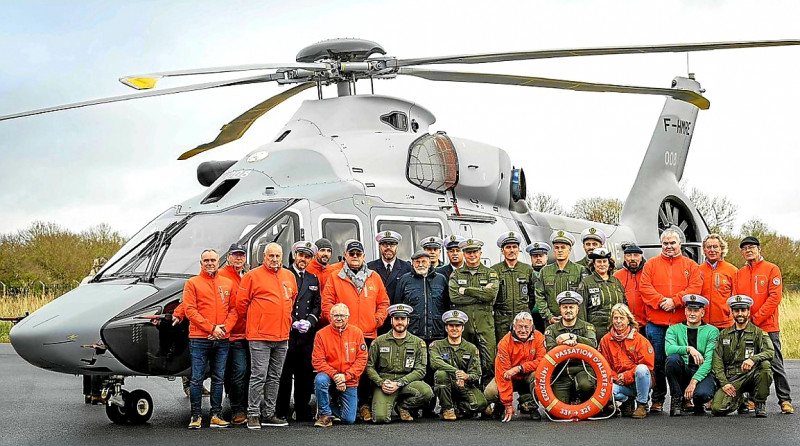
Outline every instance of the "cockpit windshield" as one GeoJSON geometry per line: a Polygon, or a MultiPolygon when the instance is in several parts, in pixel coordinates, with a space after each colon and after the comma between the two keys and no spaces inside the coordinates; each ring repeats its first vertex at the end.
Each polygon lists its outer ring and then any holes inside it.
{"type": "Polygon", "coordinates": [[[286,201],[275,201],[244,204],[216,212],[181,214],[176,206],[163,213],[135,235],[122,249],[109,260],[107,268],[98,274],[98,280],[117,277],[141,277],[163,275],[190,276],[199,273],[200,269],[199,259],[202,251],[211,248],[223,255],[231,244],[239,240],[263,221],[287,205],[286,201]]]}

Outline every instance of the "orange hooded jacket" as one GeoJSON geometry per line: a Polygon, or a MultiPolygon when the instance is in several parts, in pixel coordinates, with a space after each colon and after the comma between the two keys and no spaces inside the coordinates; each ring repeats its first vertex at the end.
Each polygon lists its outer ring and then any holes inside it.
{"type": "Polygon", "coordinates": [[[751,265],[747,264],[737,271],[735,286],[736,293],[751,297],[754,303],[751,309],[751,319],[758,328],[768,333],[780,331],[779,320],[779,305],[782,299],[782,288],[783,284],[781,272],[777,265],[766,261],[762,258],[751,265]]]}
{"type": "Polygon", "coordinates": [[[521,380],[528,374],[535,372],[541,359],[546,355],[545,339],[544,335],[534,330],[529,338],[524,342],[514,337],[512,332],[507,333],[501,340],[497,347],[497,355],[495,361],[495,378],[501,403],[506,406],[510,406],[513,401],[513,380],[521,380]],[[523,372],[517,374],[508,380],[503,377],[504,372],[521,365],[523,372]]]}
{"type": "Polygon", "coordinates": [[[236,306],[239,317],[247,317],[245,336],[247,340],[278,342],[288,340],[292,322],[292,313],[297,291],[296,281],[294,276],[289,270],[282,268],[275,270],[263,265],[246,273],[241,282],[236,306]]]}
{"type": "Polygon", "coordinates": [[[645,364],[652,374],[654,370],[654,351],[650,342],[636,330],[631,329],[630,333],[626,338],[621,341],[617,341],[612,337],[613,330],[605,335],[601,340],[599,346],[599,350],[609,363],[610,368],[614,371],[614,377],[622,372],[625,385],[629,385],[635,382],[635,370],[638,364],[645,364]]]}
{"type": "Polygon", "coordinates": [[[646,321],[658,325],[666,326],[685,321],[682,298],[685,294],[699,294],[702,288],[702,279],[700,275],[699,266],[692,260],[682,255],[674,257],[668,257],[660,255],[647,261],[642,271],[642,276],[640,284],[640,291],[645,307],[646,321]],[[659,305],[664,297],[670,298],[675,306],[675,310],[667,312],[661,309],[659,305]]]}
{"type": "Polygon", "coordinates": [[[714,268],[707,260],[700,267],[700,272],[703,279],[703,286],[700,294],[709,300],[709,305],[706,307],[703,321],[721,330],[729,327],[733,325],[733,321],[730,308],[727,304],[727,299],[733,295],[737,270],[733,265],[720,259],[714,268]]]}
{"type": "Polygon", "coordinates": [[[312,366],[319,372],[327,374],[330,378],[339,373],[344,373],[346,377],[346,387],[356,387],[360,378],[366,367],[368,359],[368,352],[362,331],[358,327],[348,324],[341,332],[330,324],[318,331],[315,337],[312,355],[312,366]]]}
{"type": "Polygon", "coordinates": [[[189,338],[206,339],[213,332],[215,325],[225,325],[226,333],[224,339],[228,337],[237,319],[235,308],[231,303],[236,294],[236,289],[232,281],[217,274],[213,277],[203,270],[200,274],[189,279],[184,286],[182,306],[186,316],[190,322],[189,329],[189,338]]]}
{"type": "Polygon", "coordinates": [[[618,278],[622,284],[625,292],[627,303],[640,326],[644,326],[647,323],[645,305],[642,299],[639,287],[642,275],[642,270],[634,273],[624,267],[614,273],[614,276],[618,278]]]}

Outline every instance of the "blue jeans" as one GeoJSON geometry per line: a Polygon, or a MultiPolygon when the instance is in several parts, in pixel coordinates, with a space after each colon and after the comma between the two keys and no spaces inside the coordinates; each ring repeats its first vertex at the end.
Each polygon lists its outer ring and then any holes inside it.
{"type": "MultiPolygon", "coordinates": [[[[677,354],[667,356],[665,368],[666,377],[669,383],[672,398],[682,398],[689,383],[697,369],[697,365],[691,368],[686,365],[681,355],[677,354]]],[[[696,386],[692,400],[696,408],[712,400],[715,392],[715,382],[713,377],[713,373],[709,372],[707,376],[701,381],[696,386]]]]}
{"type": "Polygon", "coordinates": [[[193,417],[202,415],[202,390],[206,367],[210,362],[211,378],[211,415],[220,415],[222,408],[222,401],[223,381],[229,346],[229,341],[225,339],[220,340],[190,339],[190,352],[192,368],[192,375],[190,383],[190,395],[191,413],[193,417]]]}
{"type": "Polygon", "coordinates": [[[226,370],[225,375],[225,390],[229,397],[232,415],[245,414],[247,403],[250,369],[250,355],[248,341],[244,340],[231,341],[229,350],[226,370]]]}
{"type": "Polygon", "coordinates": [[[653,402],[657,402],[664,403],[667,392],[667,384],[665,374],[665,362],[666,358],[665,347],[665,337],[668,326],[657,325],[649,322],[646,325],[646,337],[651,344],[654,350],[655,362],[654,372],[655,382],[652,398],[653,402]]]}
{"type": "Polygon", "coordinates": [[[346,424],[351,424],[355,423],[357,404],[357,387],[347,387],[344,392],[340,392],[333,383],[333,380],[325,373],[320,372],[316,376],[314,382],[314,390],[317,401],[319,415],[335,416],[339,418],[346,424]],[[332,399],[335,403],[331,404],[332,399]]]}
{"type": "Polygon", "coordinates": [[[646,404],[651,385],[651,374],[647,366],[640,364],[636,367],[634,384],[623,386],[616,384],[613,385],[613,390],[615,398],[618,402],[623,402],[627,401],[629,397],[635,397],[637,402],[640,404],[646,404]]]}

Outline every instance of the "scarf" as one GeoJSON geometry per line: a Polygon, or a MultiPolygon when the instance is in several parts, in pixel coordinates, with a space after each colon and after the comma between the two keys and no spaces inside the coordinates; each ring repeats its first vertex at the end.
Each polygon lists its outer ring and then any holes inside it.
{"type": "Polygon", "coordinates": [[[612,326],[609,333],[615,341],[620,342],[626,339],[633,339],[633,333],[632,328],[629,324],[624,332],[618,332],[615,327],[612,326]]]}
{"type": "Polygon", "coordinates": [[[349,278],[357,288],[359,294],[361,293],[364,287],[366,279],[370,275],[368,274],[369,270],[364,263],[361,268],[357,271],[353,271],[349,266],[345,265],[342,270],[344,272],[345,276],[349,278]]]}

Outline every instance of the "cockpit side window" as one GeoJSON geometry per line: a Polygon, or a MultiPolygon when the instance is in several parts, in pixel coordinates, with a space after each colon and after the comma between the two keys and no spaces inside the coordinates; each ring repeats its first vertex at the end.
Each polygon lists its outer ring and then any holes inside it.
{"type": "Polygon", "coordinates": [[[248,264],[251,269],[258,267],[263,263],[265,249],[268,244],[273,242],[279,244],[283,251],[283,261],[284,265],[288,265],[292,244],[300,238],[300,227],[298,215],[289,211],[280,216],[258,233],[251,238],[251,243],[250,256],[248,260],[248,264]]]}
{"type": "Polygon", "coordinates": [[[377,224],[378,233],[389,230],[397,232],[402,236],[402,240],[398,246],[397,254],[397,258],[405,260],[409,260],[412,254],[416,251],[420,249],[420,243],[424,238],[434,236],[440,238],[442,237],[442,227],[440,223],[432,222],[389,220],[379,220],[377,224]]]}

